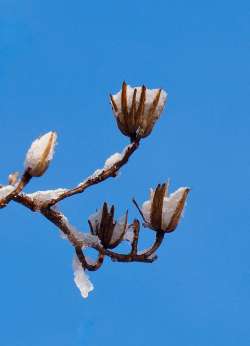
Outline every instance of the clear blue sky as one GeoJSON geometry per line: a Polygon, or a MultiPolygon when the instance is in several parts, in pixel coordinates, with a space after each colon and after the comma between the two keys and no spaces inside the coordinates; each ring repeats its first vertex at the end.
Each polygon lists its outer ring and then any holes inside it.
{"type": "MultiPolygon", "coordinates": [[[[65,202],[61,206],[72,223],[83,230],[87,230],[87,217],[105,200],[116,204],[120,216],[128,206],[131,218],[137,215],[131,203],[131,197],[135,196],[139,202],[146,199],[149,187],[171,178],[171,191],[186,184],[192,188],[184,218],[176,232],[168,237],[159,252],[159,260],[151,265],[106,263],[100,271],[90,274],[96,290],[84,301],[73,283],[71,266],[72,248],[60,238],[56,229],[40,216],[12,203],[1,212],[0,243],[0,269],[1,277],[0,300],[0,344],[4,346],[95,346],[99,345],[140,346],[162,345],[177,346],[245,346],[250,344],[250,265],[249,176],[250,170],[249,145],[249,111],[250,1],[193,1],[137,0],[118,1],[0,0],[0,140],[1,144],[0,181],[4,183],[10,171],[22,169],[25,152],[33,139],[50,129],[58,131],[59,143],[53,163],[43,178],[33,180],[26,191],[72,186],[103,164],[107,156],[122,149],[128,142],[117,130],[108,100],[108,93],[118,91],[123,80],[133,85],[144,83],[150,87],[163,87],[169,92],[169,100],[166,111],[150,137],[146,140],[117,179],[105,183],[65,202]]],[[[146,231],[141,246],[149,244],[150,234],[146,231]]]]}

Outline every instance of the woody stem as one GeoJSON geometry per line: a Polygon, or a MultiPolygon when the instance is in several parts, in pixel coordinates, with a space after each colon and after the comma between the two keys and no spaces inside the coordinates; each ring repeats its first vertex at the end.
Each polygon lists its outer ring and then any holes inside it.
{"type": "Polygon", "coordinates": [[[131,252],[130,254],[122,254],[113,252],[107,249],[105,250],[105,254],[110,257],[113,261],[124,262],[145,262],[149,263],[153,262],[156,258],[156,257],[151,258],[151,257],[160,246],[164,238],[165,233],[161,231],[157,231],[155,241],[153,245],[146,251],[138,254],[138,252],[135,254],[131,252]]]}

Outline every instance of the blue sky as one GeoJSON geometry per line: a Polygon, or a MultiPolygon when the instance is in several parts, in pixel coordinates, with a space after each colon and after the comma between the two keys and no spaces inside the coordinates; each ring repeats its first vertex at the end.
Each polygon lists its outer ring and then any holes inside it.
{"type": "MultiPolygon", "coordinates": [[[[95,345],[145,346],[154,345],[189,346],[250,345],[249,315],[250,268],[249,175],[250,171],[249,146],[249,34],[250,5],[248,1],[189,1],[139,0],[91,2],[83,1],[32,1],[0,0],[0,115],[1,143],[0,180],[3,184],[11,171],[22,170],[25,152],[34,138],[50,129],[58,131],[59,143],[54,161],[44,177],[32,181],[26,191],[73,186],[103,164],[109,155],[122,149],[128,140],[118,132],[108,101],[108,93],[118,91],[124,79],[131,85],[145,84],[149,87],[162,87],[169,92],[169,100],[165,112],[150,137],[143,141],[142,146],[116,180],[109,181],[61,204],[61,208],[74,224],[82,230],[87,230],[87,217],[106,200],[117,205],[117,216],[129,207],[130,218],[138,216],[131,203],[133,195],[141,202],[147,198],[149,188],[170,178],[172,191],[180,186],[187,185],[192,188],[184,217],[177,231],[167,237],[159,252],[159,259],[153,264],[118,264],[107,261],[100,271],[90,274],[96,290],[84,301],[73,283],[71,266],[72,248],[60,238],[56,229],[39,215],[32,213],[13,203],[1,211],[0,250],[1,287],[0,292],[0,344],[6,346],[62,346],[95,345]]],[[[147,246],[151,239],[150,234],[146,229],[140,246],[147,246]]]]}

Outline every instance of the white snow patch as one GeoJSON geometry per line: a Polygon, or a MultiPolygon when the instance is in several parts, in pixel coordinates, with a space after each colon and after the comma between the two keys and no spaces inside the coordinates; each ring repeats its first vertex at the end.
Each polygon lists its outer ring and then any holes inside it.
{"type": "MultiPolygon", "coordinates": [[[[169,197],[165,196],[163,200],[162,217],[162,229],[166,229],[169,225],[179,203],[187,189],[186,187],[181,187],[169,196],[169,197]]],[[[142,212],[146,222],[150,224],[151,211],[154,193],[154,190],[150,189],[150,200],[145,201],[142,206],[142,212]]]]}
{"type": "MultiPolygon", "coordinates": [[[[136,95],[136,109],[138,109],[142,90],[142,86],[132,87],[129,85],[127,85],[127,105],[129,110],[131,109],[134,91],[135,89],[137,90],[136,95]]],[[[160,89],[146,89],[144,115],[147,116],[154,100],[159,90],[160,89]]],[[[158,104],[155,111],[154,116],[157,120],[158,119],[163,109],[166,102],[167,97],[167,93],[162,88],[158,104]]],[[[117,116],[122,113],[121,104],[121,100],[122,90],[119,91],[119,92],[112,96],[115,103],[116,103],[118,110],[117,112],[114,111],[116,116],[117,116]]]]}
{"type": "Polygon", "coordinates": [[[98,169],[94,171],[94,173],[89,177],[91,178],[95,178],[100,175],[103,171],[103,169],[98,169]]]}
{"type": "Polygon", "coordinates": [[[181,187],[173,193],[168,197],[165,197],[163,201],[162,218],[162,225],[163,229],[166,229],[170,223],[173,216],[180,201],[183,197],[183,194],[186,192],[187,188],[185,187],[181,187]]]}
{"type": "Polygon", "coordinates": [[[1,188],[0,189],[0,200],[5,198],[15,190],[15,186],[9,185],[7,185],[1,188]]]}
{"type": "Polygon", "coordinates": [[[106,169],[110,168],[122,159],[123,155],[122,154],[117,152],[117,153],[114,154],[109,157],[105,162],[104,169],[106,169]]]}
{"type": "Polygon", "coordinates": [[[29,194],[27,194],[28,197],[32,199],[34,203],[38,206],[38,208],[42,207],[44,204],[54,199],[56,199],[69,190],[65,189],[59,188],[55,190],[39,191],[29,194]]]}
{"type": "MultiPolygon", "coordinates": [[[[67,227],[77,240],[78,241],[81,243],[83,248],[96,246],[100,245],[100,241],[98,237],[95,235],[90,234],[92,233],[84,233],[78,230],[72,225],[70,223],[67,217],[66,217],[62,214],[60,215],[61,219],[61,220],[67,227]]],[[[69,237],[62,232],[61,231],[61,236],[63,239],[67,239],[69,237]]]]}

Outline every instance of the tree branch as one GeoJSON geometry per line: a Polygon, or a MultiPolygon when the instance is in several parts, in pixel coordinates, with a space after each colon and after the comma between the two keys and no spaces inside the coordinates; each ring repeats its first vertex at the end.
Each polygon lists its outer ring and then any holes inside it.
{"type": "Polygon", "coordinates": [[[131,253],[127,255],[125,254],[121,254],[113,252],[109,250],[105,250],[105,254],[110,257],[113,261],[122,262],[142,262],[151,263],[155,260],[156,260],[157,256],[152,256],[155,252],[160,246],[164,238],[164,232],[160,231],[157,231],[155,241],[153,245],[148,249],[138,253],[134,254],[131,253]]]}
{"type": "Polygon", "coordinates": [[[155,239],[151,247],[142,251],[138,251],[138,244],[140,232],[140,223],[137,219],[129,226],[127,212],[124,219],[118,221],[114,220],[114,205],[110,209],[106,201],[102,209],[89,218],[90,233],[79,232],[75,227],[71,225],[67,218],[57,207],[59,202],[74,195],[82,193],[88,188],[102,182],[111,177],[116,177],[119,171],[128,161],[134,152],[138,149],[141,139],[148,136],[151,132],[163,109],[166,101],[167,95],[163,89],[148,89],[144,86],[131,89],[124,81],[121,91],[110,97],[114,114],[120,131],[130,139],[131,143],[120,153],[116,153],[106,160],[104,167],[96,171],[75,187],[68,189],[57,189],[45,191],[39,191],[29,194],[21,192],[32,177],[40,177],[45,173],[53,157],[57,136],[56,132],[51,131],[33,141],[26,155],[25,164],[26,169],[20,181],[16,185],[17,174],[9,175],[9,185],[5,187],[0,187],[0,208],[4,207],[12,200],[35,212],[39,213],[58,228],[73,247],[77,257],[74,262],[74,279],[83,296],[86,297],[93,287],[84,271],[96,271],[102,266],[105,256],[110,257],[112,261],[123,262],[138,262],[151,263],[158,257],[154,254],[160,246],[164,238],[165,232],[174,230],[180,217],[186,199],[187,189],[182,188],[183,197],[177,206],[170,228],[163,227],[162,219],[163,211],[163,200],[165,196],[165,189],[157,201],[148,201],[147,206],[150,211],[150,217],[146,221],[144,214],[135,200],[133,200],[147,227],[151,228],[155,233],[155,239]],[[128,254],[118,253],[112,250],[125,240],[130,240],[131,248],[128,254]],[[95,261],[90,260],[83,251],[87,248],[91,248],[97,251],[98,255],[95,261]],[[133,228],[133,238],[131,236],[129,227],[133,228]]]}
{"type": "Polygon", "coordinates": [[[21,179],[17,185],[10,194],[8,194],[5,198],[1,199],[0,200],[0,209],[6,207],[8,203],[16,197],[24,188],[29,182],[31,179],[32,178],[28,171],[27,172],[26,170],[21,179]]]}
{"type": "Polygon", "coordinates": [[[89,233],[84,233],[76,231],[74,227],[70,224],[68,220],[61,212],[57,211],[53,208],[46,208],[38,210],[34,205],[32,200],[24,194],[17,195],[14,200],[33,211],[38,211],[46,218],[60,229],[75,249],[76,254],[84,269],[87,269],[91,271],[95,271],[100,268],[103,262],[105,256],[111,257],[112,261],[123,262],[139,262],[152,263],[157,257],[153,255],[160,246],[164,238],[164,232],[160,231],[157,231],[155,241],[153,245],[149,249],[138,252],[137,249],[140,225],[138,219],[133,222],[134,237],[131,246],[131,252],[128,254],[120,254],[104,248],[100,244],[96,236],[94,236],[89,233]],[[85,247],[91,247],[97,250],[99,254],[96,263],[92,264],[88,263],[82,250],[85,247]]]}
{"type": "Polygon", "coordinates": [[[121,167],[125,165],[128,161],[131,155],[138,149],[139,145],[139,139],[136,140],[126,147],[123,155],[121,159],[114,164],[112,166],[102,170],[99,174],[93,175],[88,178],[77,186],[77,187],[70,189],[63,193],[59,196],[57,198],[53,199],[47,203],[47,206],[50,207],[63,200],[64,199],[83,192],[88,188],[93,185],[100,183],[107,179],[111,177],[116,177],[117,174],[121,167]]]}

